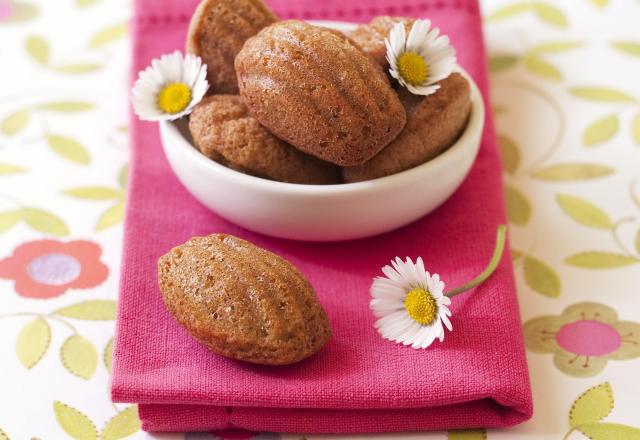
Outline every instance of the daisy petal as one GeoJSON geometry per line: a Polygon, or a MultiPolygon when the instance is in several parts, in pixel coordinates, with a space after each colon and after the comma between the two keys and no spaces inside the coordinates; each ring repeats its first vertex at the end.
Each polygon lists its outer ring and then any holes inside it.
{"type": "Polygon", "coordinates": [[[395,314],[389,315],[380,319],[376,322],[376,326],[381,334],[386,338],[392,340],[396,340],[408,330],[416,323],[408,317],[405,312],[396,312],[395,314]]]}
{"type": "Polygon", "coordinates": [[[444,313],[441,313],[439,317],[442,322],[446,327],[449,331],[452,331],[452,325],[450,321],[448,316],[444,313]]]}
{"type": "Polygon", "coordinates": [[[429,326],[422,326],[419,333],[415,337],[412,342],[412,348],[420,348],[423,342],[427,339],[429,335],[431,330],[429,326]]]}
{"type": "Polygon", "coordinates": [[[404,332],[399,337],[395,338],[395,341],[404,345],[409,345],[413,344],[415,340],[419,337],[420,332],[422,328],[419,324],[414,321],[410,327],[404,332]]]}
{"type": "Polygon", "coordinates": [[[370,307],[374,313],[375,316],[380,317],[385,316],[391,313],[402,310],[404,306],[402,301],[392,300],[387,300],[375,299],[370,302],[370,307]]]}
{"type": "Polygon", "coordinates": [[[395,24],[391,31],[390,36],[391,45],[394,50],[394,53],[397,55],[405,51],[406,31],[404,24],[400,22],[395,24]]]}
{"type": "Polygon", "coordinates": [[[430,20],[416,20],[413,25],[407,39],[406,47],[406,51],[410,52],[419,53],[421,48],[429,33],[430,28],[431,24],[430,20]]]}
{"type": "Polygon", "coordinates": [[[428,335],[422,342],[419,348],[423,349],[428,347],[431,345],[438,335],[437,331],[434,327],[430,327],[430,331],[428,335]]]}
{"type": "Polygon", "coordinates": [[[440,342],[443,342],[445,334],[444,333],[444,329],[441,322],[439,321],[438,320],[437,333],[437,337],[440,342]]]}

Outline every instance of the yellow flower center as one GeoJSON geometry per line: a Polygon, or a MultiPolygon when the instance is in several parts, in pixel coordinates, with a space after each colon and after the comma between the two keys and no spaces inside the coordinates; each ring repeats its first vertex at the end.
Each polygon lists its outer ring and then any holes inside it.
{"type": "Polygon", "coordinates": [[[166,113],[175,114],[180,112],[186,109],[190,102],[192,97],[190,88],[185,83],[172,83],[163,87],[158,96],[157,102],[160,109],[166,113]]]}
{"type": "Polygon", "coordinates": [[[436,300],[427,289],[419,287],[420,288],[415,288],[408,292],[404,302],[405,308],[408,314],[413,320],[422,325],[430,325],[436,318],[438,309],[436,300]]]}
{"type": "Polygon", "coordinates": [[[429,69],[427,64],[423,57],[413,52],[405,52],[398,57],[397,62],[398,71],[401,77],[408,83],[414,86],[417,86],[423,83],[427,77],[429,69]]]}

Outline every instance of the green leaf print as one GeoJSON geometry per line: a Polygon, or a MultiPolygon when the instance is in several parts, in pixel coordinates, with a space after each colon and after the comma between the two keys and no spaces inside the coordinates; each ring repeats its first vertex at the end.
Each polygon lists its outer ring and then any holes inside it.
{"type": "Polygon", "coordinates": [[[498,9],[486,19],[491,22],[499,21],[519,15],[530,10],[530,4],[527,2],[521,2],[517,3],[512,3],[498,9]]]}
{"type": "Polygon", "coordinates": [[[56,315],[77,319],[95,321],[111,320],[115,319],[116,307],[116,301],[108,299],[110,300],[90,300],[84,301],[61,308],[52,312],[56,315]]]}
{"type": "Polygon", "coordinates": [[[447,440],[487,440],[487,432],[483,429],[465,429],[463,430],[449,430],[447,434],[447,440]]]}
{"type": "Polygon", "coordinates": [[[19,333],[16,340],[16,353],[21,363],[28,369],[33,368],[47,352],[51,339],[51,331],[48,323],[41,317],[31,321],[24,326],[19,333]]]}
{"type": "Polygon", "coordinates": [[[614,398],[610,383],[606,382],[589,389],[575,400],[571,408],[569,415],[569,423],[570,429],[563,438],[568,439],[574,431],[579,431],[591,440],[640,440],[640,429],[621,424],[604,422],[601,420],[609,416],[614,407],[614,398]]]}
{"type": "Polygon", "coordinates": [[[137,405],[132,405],[119,412],[111,419],[106,424],[101,434],[101,440],[119,440],[129,436],[137,432],[141,429],[141,423],[139,418],[137,405]]]}
{"type": "Polygon", "coordinates": [[[97,3],[100,0],[76,0],[76,5],[79,7],[88,7],[93,5],[97,3]]]}
{"type": "Polygon", "coordinates": [[[80,335],[76,334],[66,339],[60,350],[60,357],[65,368],[71,373],[83,379],[87,380],[91,378],[95,372],[98,362],[98,354],[91,341],[80,335]]]}
{"type": "Polygon", "coordinates": [[[124,165],[120,170],[118,174],[118,183],[123,190],[127,187],[128,177],[129,168],[128,165],[124,165]]]}
{"type": "Polygon", "coordinates": [[[52,102],[46,103],[38,105],[37,108],[39,109],[57,112],[79,112],[91,110],[96,107],[91,102],[77,101],[54,101],[52,102]]]}
{"type": "Polygon", "coordinates": [[[13,211],[8,211],[0,213],[0,234],[10,229],[17,224],[22,220],[23,216],[22,210],[11,210],[13,211]]]}
{"type": "Polygon", "coordinates": [[[44,38],[37,36],[29,36],[26,41],[25,48],[28,54],[37,62],[42,65],[47,65],[49,62],[50,54],[50,50],[48,42],[44,38]]]}
{"type": "Polygon", "coordinates": [[[81,143],[69,137],[55,134],[47,134],[47,141],[50,147],[58,154],[62,157],[73,162],[84,165],[88,165],[90,162],[90,157],[88,151],[81,143]]]}
{"type": "Polygon", "coordinates": [[[92,421],[84,414],[76,409],[59,401],[54,401],[53,408],[56,419],[61,428],[71,437],[76,440],[98,440],[98,433],[96,428],[92,421]]]}
{"type": "Polygon", "coordinates": [[[120,223],[124,220],[125,209],[126,205],[124,201],[121,201],[106,210],[99,218],[95,228],[96,232],[102,231],[108,228],[116,225],[120,223]]]}
{"type": "Polygon", "coordinates": [[[572,429],[580,425],[599,422],[610,414],[613,409],[614,400],[610,383],[606,382],[598,385],[587,390],[574,401],[569,414],[569,424],[572,429]]]}
{"type": "Polygon", "coordinates": [[[24,220],[29,226],[35,230],[57,236],[65,236],[69,234],[69,230],[65,222],[55,215],[47,211],[36,208],[26,207],[22,209],[22,215],[24,220]]]}
{"type": "Polygon", "coordinates": [[[611,229],[613,226],[613,222],[605,212],[587,200],[575,196],[564,194],[558,194],[557,199],[558,203],[565,213],[569,215],[572,219],[585,226],[604,229],[611,229]]]}
{"type": "Polygon", "coordinates": [[[555,53],[573,49],[580,47],[582,44],[581,42],[573,40],[569,40],[565,41],[552,41],[536,45],[531,50],[531,52],[538,53],[555,53]]]}
{"type": "Polygon", "coordinates": [[[88,200],[110,200],[119,199],[123,197],[122,191],[102,186],[88,186],[84,187],[80,187],[68,189],[63,192],[66,195],[76,198],[88,200]]]}
{"type": "Polygon", "coordinates": [[[593,424],[580,425],[577,429],[590,439],[595,440],[640,440],[640,429],[621,424],[611,423],[597,423],[593,424]]]}
{"type": "Polygon", "coordinates": [[[532,3],[533,9],[539,19],[548,24],[559,27],[567,27],[567,21],[565,16],[562,11],[551,5],[547,3],[538,1],[532,3]]]}
{"type": "Polygon", "coordinates": [[[618,116],[615,113],[596,120],[588,125],[582,136],[582,141],[585,146],[593,146],[608,141],[618,132],[619,126],[618,116]]]}
{"type": "Polygon", "coordinates": [[[61,73],[74,74],[82,74],[94,72],[102,68],[102,64],[92,63],[69,63],[56,66],[54,70],[61,73]]]}
{"type": "Polygon", "coordinates": [[[93,36],[89,44],[91,48],[99,48],[103,46],[111,43],[125,37],[128,32],[128,28],[126,23],[120,23],[115,25],[107,27],[99,32],[93,36]]]}
{"type": "Polygon", "coordinates": [[[622,52],[633,56],[640,57],[640,42],[634,41],[617,41],[611,43],[613,47],[622,52]]]}
{"type": "Polygon", "coordinates": [[[3,162],[0,162],[0,175],[5,175],[21,173],[26,171],[26,169],[22,167],[3,162]]]}
{"type": "Polygon", "coordinates": [[[638,101],[633,97],[625,93],[618,90],[605,87],[599,87],[596,86],[592,87],[573,87],[569,89],[570,93],[577,97],[584,99],[603,102],[634,103],[638,101]]]}
{"type": "Polygon", "coordinates": [[[103,360],[105,367],[109,373],[110,375],[112,371],[113,348],[114,341],[112,336],[108,342],[105,347],[103,353],[103,360]]]}
{"type": "Polygon", "coordinates": [[[566,181],[576,181],[589,180],[608,176],[616,171],[612,168],[604,165],[585,163],[563,163],[549,166],[541,169],[534,173],[533,177],[540,180],[561,182],[566,181]]]}
{"type": "Polygon", "coordinates": [[[572,266],[588,269],[611,269],[623,267],[634,264],[639,263],[640,259],[630,256],[608,252],[596,251],[589,251],[587,252],[582,252],[571,256],[566,259],[566,263],[572,266]]]}
{"type": "Polygon", "coordinates": [[[559,297],[561,290],[561,282],[559,277],[556,272],[543,262],[531,256],[525,256],[524,261],[524,274],[526,284],[533,290],[545,296],[553,298],[559,297]]]}
{"type": "Polygon", "coordinates": [[[508,69],[516,64],[519,60],[518,56],[512,55],[498,55],[489,58],[489,68],[492,73],[497,73],[504,70],[508,69]]]}
{"type": "Polygon", "coordinates": [[[499,143],[501,151],[501,155],[503,163],[504,168],[507,173],[511,174],[515,173],[520,163],[521,158],[520,151],[518,144],[513,139],[508,136],[504,135],[499,135],[499,143]]]}
{"type": "Polygon", "coordinates": [[[508,217],[509,221],[514,224],[520,226],[525,225],[529,221],[531,214],[531,206],[529,202],[522,193],[509,185],[505,185],[505,199],[508,217]]]}
{"type": "Polygon", "coordinates": [[[555,67],[551,64],[543,59],[535,55],[531,55],[526,57],[524,61],[524,65],[528,70],[536,75],[546,79],[549,79],[558,81],[562,80],[562,75],[560,71],[555,67]]]}
{"type": "Polygon", "coordinates": [[[12,136],[17,134],[26,128],[28,124],[30,117],[30,113],[27,109],[23,109],[15,112],[9,115],[3,119],[0,125],[0,131],[4,134],[8,136],[12,136]]]}
{"type": "Polygon", "coordinates": [[[631,128],[632,132],[632,136],[636,144],[640,146],[640,112],[633,117],[631,128]]]}

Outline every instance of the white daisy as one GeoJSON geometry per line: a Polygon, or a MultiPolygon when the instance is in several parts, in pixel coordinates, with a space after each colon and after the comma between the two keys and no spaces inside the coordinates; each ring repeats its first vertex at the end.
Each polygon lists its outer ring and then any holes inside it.
{"type": "Polygon", "coordinates": [[[139,76],[133,87],[132,92],[134,112],[143,120],[153,121],[168,120],[174,120],[190,113],[194,106],[202,100],[209,86],[206,79],[207,73],[207,67],[198,56],[188,54],[183,59],[182,52],[176,51],[171,54],[164,55],[158,59],[153,59],[151,65],[139,73],[139,76]]]}
{"type": "Polygon", "coordinates": [[[442,342],[444,338],[444,332],[443,323],[450,332],[452,327],[449,317],[451,313],[447,306],[451,303],[450,298],[444,295],[444,284],[438,274],[431,274],[425,269],[422,258],[418,258],[415,264],[408,256],[405,262],[396,257],[391,266],[385,266],[382,270],[386,277],[376,277],[371,287],[372,300],[370,306],[375,316],[379,318],[375,324],[379,333],[386,339],[411,346],[416,349],[429,347],[436,338],[442,342]]]}
{"type": "Polygon", "coordinates": [[[390,65],[389,73],[403,86],[416,95],[428,95],[433,93],[440,87],[435,83],[449,76],[456,66],[456,57],[455,50],[450,44],[448,36],[439,36],[439,28],[431,28],[430,20],[415,20],[407,38],[404,22],[397,23],[390,32],[389,37],[385,39],[387,51],[386,57],[390,65]]]}

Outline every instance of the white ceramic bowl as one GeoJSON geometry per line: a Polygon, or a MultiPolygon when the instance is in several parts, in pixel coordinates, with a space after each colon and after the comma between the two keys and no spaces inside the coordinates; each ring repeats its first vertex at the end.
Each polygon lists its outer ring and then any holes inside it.
{"type": "MultiPolygon", "coordinates": [[[[365,182],[334,185],[307,185],[276,182],[248,175],[232,170],[204,156],[192,145],[185,121],[160,122],[160,132],[164,151],[175,174],[192,195],[211,210],[230,221],[250,230],[272,236],[297,240],[320,241],[334,241],[356,239],[380,234],[411,223],[434,210],[455,192],[468,173],[478,152],[484,124],[484,106],[480,92],[469,76],[465,75],[471,85],[471,114],[466,128],[455,144],[435,158],[410,170],[365,182]]],[[[346,23],[325,22],[321,24],[343,30],[351,30],[353,25],[346,23]]]]}

